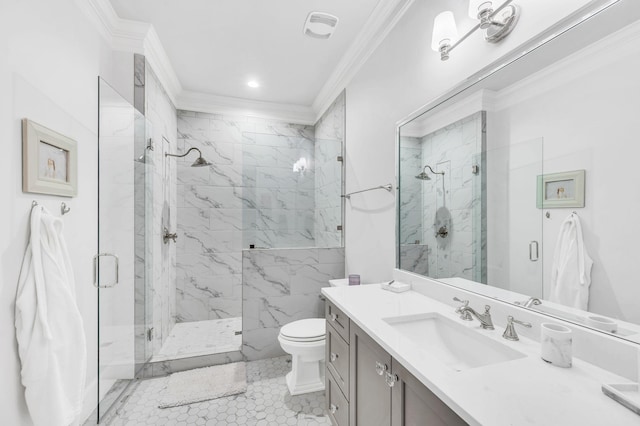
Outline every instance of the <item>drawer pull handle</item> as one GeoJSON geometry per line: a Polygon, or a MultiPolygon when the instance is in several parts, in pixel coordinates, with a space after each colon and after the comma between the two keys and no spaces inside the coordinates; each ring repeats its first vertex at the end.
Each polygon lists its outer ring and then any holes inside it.
{"type": "Polygon", "coordinates": [[[386,364],[383,364],[379,362],[376,362],[376,366],[375,366],[377,374],[380,376],[383,376],[385,372],[386,372],[388,368],[386,364]]]}
{"type": "Polygon", "coordinates": [[[335,322],[336,320],[337,322],[338,315],[334,313],[332,313],[331,316],[331,320],[335,322]]]}
{"type": "Polygon", "coordinates": [[[331,404],[329,409],[332,414],[335,414],[339,407],[334,404],[331,404]]]}
{"type": "Polygon", "coordinates": [[[395,384],[395,382],[399,381],[399,376],[398,378],[397,374],[392,374],[387,372],[386,375],[385,380],[387,384],[389,387],[393,387],[395,384]]]}
{"type": "Polygon", "coordinates": [[[330,358],[331,362],[335,362],[338,358],[339,357],[338,354],[332,352],[331,354],[330,352],[330,358]]]}

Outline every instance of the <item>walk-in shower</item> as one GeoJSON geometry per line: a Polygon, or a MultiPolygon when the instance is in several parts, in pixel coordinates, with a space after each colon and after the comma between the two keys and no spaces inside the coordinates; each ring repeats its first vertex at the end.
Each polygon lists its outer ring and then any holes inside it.
{"type": "Polygon", "coordinates": [[[293,320],[323,316],[323,307],[318,295],[329,279],[344,277],[343,222],[344,94],[338,99],[316,125],[302,125],[269,120],[176,110],[142,59],[136,81],[146,82],[134,97],[135,108],[101,80],[100,85],[99,164],[99,253],[114,254],[100,257],[96,266],[99,288],[99,419],[108,419],[115,403],[133,379],[169,374],[173,372],[246,359],[250,360],[283,355],[276,338],[279,328],[293,320]]]}

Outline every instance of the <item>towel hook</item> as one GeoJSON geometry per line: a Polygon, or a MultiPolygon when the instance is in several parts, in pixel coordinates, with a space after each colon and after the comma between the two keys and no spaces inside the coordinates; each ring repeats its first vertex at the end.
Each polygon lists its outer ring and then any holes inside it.
{"type": "Polygon", "coordinates": [[[70,207],[67,207],[66,203],[63,202],[62,201],[60,210],[62,215],[64,215],[70,212],[70,207]]]}

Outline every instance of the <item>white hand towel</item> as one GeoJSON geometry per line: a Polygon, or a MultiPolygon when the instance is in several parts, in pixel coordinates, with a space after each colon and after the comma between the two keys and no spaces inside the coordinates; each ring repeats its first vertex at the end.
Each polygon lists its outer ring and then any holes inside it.
{"type": "Polygon", "coordinates": [[[31,234],[21,270],[16,301],[16,335],[22,367],[21,374],[28,408],[34,425],[65,426],[78,422],[83,402],[86,373],[86,343],[81,315],[76,304],[74,276],[62,231],[63,225],[61,220],[53,216],[41,206],[35,206],[31,215],[31,234]]]}

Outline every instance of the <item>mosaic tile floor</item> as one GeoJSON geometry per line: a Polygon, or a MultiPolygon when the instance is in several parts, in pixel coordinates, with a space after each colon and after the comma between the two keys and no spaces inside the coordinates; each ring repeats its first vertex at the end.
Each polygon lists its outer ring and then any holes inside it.
{"type": "Polygon", "coordinates": [[[178,323],[174,326],[158,354],[152,358],[152,362],[164,361],[197,356],[236,351],[241,350],[242,336],[234,333],[242,330],[242,317],[233,317],[235,318],[178,323]]]}
{"type": "Polygon", "coordinates": [[[184,406],[164,409],[158,408],[158,401],[167,383],[167,377],[139,381],[132,393],[118,411],[109,426],[160,425],[184,426],[191,425],[222,426],[282,426],[286,425],[309,426],[332,425],[324,409],[324,392],[295,396],[290,395],[285,383],[285,374],[290,371],[290,357],[279,357],[247,363],[247,376],[248,388],[247,393],[184,406]]]}

